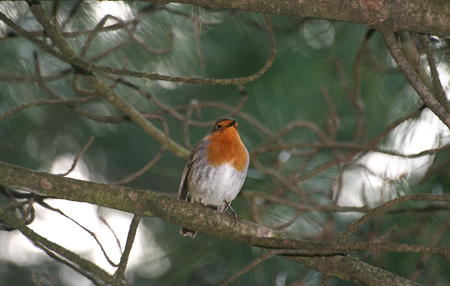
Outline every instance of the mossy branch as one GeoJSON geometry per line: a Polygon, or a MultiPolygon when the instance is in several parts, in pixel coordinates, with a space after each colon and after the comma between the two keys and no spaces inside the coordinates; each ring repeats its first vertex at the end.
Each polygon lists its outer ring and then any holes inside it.
{"type": "MultiPolygon", "coordinates": [[[[365,242],[344,242],[340,241],[327,243],[303,241],[291,238],[284,233],[272,230],[264,226],[240,219],[236,220],[230,216],[209,209],[199,205],[177,200],[174,196],[170,196],[147,190],[143,190],[114,185],[103,184],[77,180],[35,171],[0,162],[0,184],[13,188],[32,191],[38,194],[55,198],[84,202],[128,212],[160,217],[170,223],[212,235],[268,249],[282,249],[284,254],[295,258],[303,263],[320,271],[324,271],[317,262],[319,257],[325,261],[330,260],[342,259],[351,264],[361,262],[344,254],[362,251],[382,251],[405,252],[439,254],[445,256],[450,256],[450,247],[434,247],[393,243],[365,242]]],[[[417,194],[408,196],[403,200],[427,200],[450,201],[450,196],[444,195],[417,194]]],[[[339,266],[339,270],[327,269],[328,273],[358,281],[351,272],[347,273],[339,266]]],[[[353,269],[363,269],[361,265],[354,265],[353,269]]],[[[391,273],[386,272],[395,277],[399,277],[391,273]]]]}

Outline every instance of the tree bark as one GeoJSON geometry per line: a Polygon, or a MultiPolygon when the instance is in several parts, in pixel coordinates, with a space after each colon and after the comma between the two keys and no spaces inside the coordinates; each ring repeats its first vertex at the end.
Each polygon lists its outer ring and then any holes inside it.
{"type": "Polygon", "coordinates": [[[426,1],[420,0],[391,1],[381,0],[299,0],[295,1],[291,0],[279,0],[275,1],[261,0],[177,0],[173,2],[189,4],[216,9],[234,9],[262,13],[287,15],[311,18],[331,20],[355,23],[365,25],[373,25],[382,22],[390,22],[395,31],[410,31],[441,36],[450,36],[450,1],[446,0],[430,0],[426,1]]]}
{"type": "MultiPolygon", "coordinates": [[[[313,268],[322,273],[368,285],[418,285],[410,281],[387,271],[361,261],[355,257],[339,253],[349,252],[348,249],[359,250],[377,250],[375,243],[373,247],[368,243],[344,242],[326,243],[308,242],[292,239],[280,232],[274,231],[264,226],[258,225],[241,219],[237,220],[225,214],[216,212],[196,204],[191,204],[166,195],[159,194],[155,192],[130,188],[114,185],[103,184],[77,180],[35,171],[0,162],[0,184],[17,189],[30,191],[37,194],[49,197],[90,203],[123,211],[150,216],[157,216],[169,222],[205,233],[265,248],[286,249],[283,254],[294,260],[313,268]]],[[[397,249],[393,244],[386,244],[387,248],[381,248],[382,250],[397,249]]],[[[7,217],[4,213],[0,213],[0,220],[8,222],[7,217]]],[[[447,255],[450,250],[444,248],[439,254],[447,255]]],[[[408,252],[413,249],[405,248],[408,252]]]]}

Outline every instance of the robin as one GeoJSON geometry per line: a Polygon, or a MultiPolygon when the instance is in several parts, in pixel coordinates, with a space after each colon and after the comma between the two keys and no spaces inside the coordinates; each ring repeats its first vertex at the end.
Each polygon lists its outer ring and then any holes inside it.
{"type": "MultiPolygon", "coordinates": [[[[215,209],[220,212],[224,212],[229,208],[234,212],[230,205],[239,192],[245,180],[249,162],[249,154],[240,137],[238,131],[238,124],[235,119],[227,118],[223,118],[216,121],[211,132],[196,144],[193,149],[186,164],[182,175],[178,193],[178,198],[189,202],[201,204],[215,209]]],[[[183,236],[195,237],[198,232],[182,228],[180,232],[183,236]]]]}

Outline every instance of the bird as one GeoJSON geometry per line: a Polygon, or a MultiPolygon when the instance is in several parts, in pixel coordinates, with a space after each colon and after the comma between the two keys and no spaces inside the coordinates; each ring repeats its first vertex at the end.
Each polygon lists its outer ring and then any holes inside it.
{"type": "MultiPolygon", "coordinates": [[[[236,217],[234,210],[231,207],[231,203],[236,197],[240,191],[244,183],[249,165],[249,154],[247,149],[241,139],[238,132],[238,124],[237,120],[230,118],[221,118],[216,121],[211,131],[194,146],[184,168],[181,178],[178,193],[178,199],[207,206],[220,212],[225,212],[229,207],[236,217]]],[[[193,238],[197,236],[197,231],[181,228],[180,233],[181,235],[193,238]]]]}

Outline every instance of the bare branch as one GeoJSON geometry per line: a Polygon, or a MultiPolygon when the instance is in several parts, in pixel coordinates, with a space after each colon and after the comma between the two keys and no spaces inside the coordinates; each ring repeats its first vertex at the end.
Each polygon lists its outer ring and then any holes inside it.
{"type": "MultiPolygon", "coordinates": [[[[114,184],[125,184],[130,182],[136,179],[141,176],[156,164],[162,156],[166,146],[164,142],[156,153],[151,160],[149,160],[147,164],[139,170],[113,183],[114,184]]],[[[150,118],[155,118],[160,120],[163,124],[163,128],[165,135],[165,136],[169,137],[169,129],[166,121],[162,118],[158,116],[153,116],[150,118]]]]}
{"type": "Polygon", "coordinates": [[[244,267],[239,271],[225,280],[218,284],[220,286],[225,286],[229,285],[239,278],[241,276],[253,269],[263,262],[269,259],[278,254],[282,253],[282,251],[280,251],[274,250],[276,251],[271,251],[264,254],[260,256],[250,263],[244,267]]]}
{"type": "Polygon", "coordinates": [[[429,41],[427,37],[421,34],[419,37],[421,45],[425,51],[430,69],[431,78],[434,86],[434,91],[436,99],[438,100],[447,111],[450,114],[450,106],[444,89],[440,80],[439,75],[437,70],[437,66],[435,58],[429,46],[429,41]]]}
{"type": "Polygon", "coordinates": [[[363,224],[371,220],[375,217],[380,215],[386,212],[391,208],[401,203],[406,201],[427,200],[446,201],[450,201],[450,196],[445,196],[443,197],[439,195],[427,194],[413,194],[409,195],[405,195],[389,201],[380,206],[375,208],[369,212],[359,219],[348,226],[346,231],[342,233],[339,237],[339,239],[346,239],[350,237],[350,235],[357,231],[363,224]]]}
{"type": "Polygon", "coordinates": [[[53,258],[62,262],[89,279],[96,284],[96,279],[100,279],[106,282],[112,282],[113,280],[111,276],[105,271],[93,263],[64,248],[57,244],[50,241],[36,233],[9,214],[0,209],[0,219],[21,232],[25,236],[33,242],[36,246],[40,248],[53,258]],[[92,278],[93,274],[97,278],[92,278]]]}
{"type": "Polygon", "coordinates": [[[64,105],[81,104],[96,99],[93,97],[89,98],[85,98],[65,99],[54,100],[48,99],[43,99],[37,100],[17,106],[2,114],[0,114],[0,121],[4,120],[15,114],[20,111],[33,107],[45,105],[64,105]]]}
{"type": "Polygon", "coordinates": [[[394,34],[389,28],[386,28],[381,31],[383,35],[386,44],[399,67],[403,72],[411,85],[412,85],[428,108],[448,127],[450,128],[450,115],[447,111],[433,95],[428,89],[422,82],[413,67],[409,64],[407,60],[403,54],[398,44],[394,34]]]}
{"type": "Polygon", "coordinates": [[[13,29],[20,35],[28,39],[45,51],[54,56],[72,65],[92,72],[94,71],[107,73],[124,76],[127,76],[157,80],[191,83],[213,84],[222,85],[242,85],[256,80],[266,73],[268,69],[272,66],[276,56],[277,50],[270,19],[268,15],[264,15],[268,36],[271,46],[271,52],[264,66],[258,71],[252,75],[244,77],[230,78],[219,78],[215,79],[203,78],[180,77],[156,74],[133,70],[114,68],[101,65],[97,65],[91,62],[86,61],[78,57],[67,44],[59,30],[50,23],[44,11],[40,5],[32,5],[31,8],[35,16],[47,32],[61,52],[54,50],[43,41],[37,38],[31,33],[25,30],[16,24],[4,14],[0,11],[0,19],[13,29]]]}
{"type": "Polygon", "coordinates": [[[218,9],[231,9],[261,13],[269,13],[296,16],[307,18],[323,19],[357,23],[370,26],[381,21],[393,21],[395,24],[395,30],[414,31],[422,33],[443,36],[449,36],[450,32],[448,28],[450,25],[450,20],[447,14],[449,3],[436,0],[423,1],[419,0],[412,0],[404,1],[400,3],[396,2],[378,1],[372,3],[380,3],[380,9],[371,10],[368,16],[364,14],[364,8],[352,1],[342,0],[325,0],[320,2],[313,0],[294,1],[286,0],[278,0],[276,6],[270,4],[263,0],[242,1],[238,0],[221,1],[215,0],[177,0],[178,3],[194,4],[200,6],[218,9]]]}
{"type": "MultiPolygon", "coordinates": [[[[276,248],[292,250],[298,255],[317,255],[321,256],[332,255],[329,259],[333,260],[336,254],[359,251],[387,251],[424,253],[450,255],[450,247],[434,247],[393,243],[353,242],[344,242],[340,241],[328,243],[310,242],[301,241],[287,238],[284,234],[276,232],[265,227],[241,220],[237,220],[224,214],[208,209],[196,204],[192,204],[149,191],[143,191],[119,186],[107,185],[71,179],[43,173],[35,172],[0,162],[0,181],[9,186],[26,187],[49,196],[71,200],[82,201],[130,212],[141,212],[145,215],[155,215],[180,226],[198,230],[202,232],[266,248],[276,248]],[[97,196],[91,196],[93,192],[97,196]],[[212,229],[211,225],[217,226],[212,229]]],[[[450,201],[450,196],[444,195],[415,194],[398,199],[402,201],[411,200],[427,200],[450,201]]],[[[384,206],[373,211],[366,217],[370,218],[385,211],[388,207],[384,206]]],[[[318,267],[315,257],[311,260],[304,258],[302,262],[313,267],[318,267]]],[[[356,227],[365,222],[366,218],[357,222],[356,227]]],[[[327,269],[331,272],[336,270],[327,269]]]]}
{"type": "Polygon", "coordinates": [[[108,262],[109,264],[113,266],[117,266],[117,264],[115,263],[110,259],[103,246],[98,239],[96,234],[87,228],[82,225],[72,218],[67,215],[62,211],[59,209],[53,207],[43,201],[38,203],[45,208],[58,213],[71,221],[88,233],[95,241],[100,248],[105,258],[108,262]]]}
{"type": "Polygon", "coordinates": [[[89,148],[92,144],[95,138],[94,136],[91,136],[87,142],[84,146],[79,152],[74,159],[72,164],[70,168],[64,173],[58,175],[62,176],[66,176],[74,170],[78,161],[84,154],[89,148]]]}
{"type": "MultiPolygon", "coordinates": [[[[25,186],[45,195],[70,200],[81,201],[130,212],[141,212],[145,215],[156,215],[172,223],[186,228],[198,230],[205,233],[266,248],[278,248],[299,250],[298,254],[313,255],[333,255],[340,253],[359,251],[387,251],[440,254],[445,255],[450,254],[450,247],[432,247],[391,243],[381,243],[357,242],[347,243],[340,241],[333,243],[308,242],[292,239],[288,239],[285,234],[270,229],[244,220],[237,220],[225,214],[216,212],[200,205],[180,201],[175,198],[149,191],[138,190],[120,186],[102,184],[66,178],[60,176],[31,171],[23,168],[0,162],[0,179],[8,186],[21,187],[25,186]],[[94,198],[91,193],[97,193],[94,198]],[[211,228],[211,224],[218,226],[211,228]]],[[[450,202],[450,195],[413,194],[404,196],[375,209],[352,225],[350,233],[371,218],[384,212],[392,206],[400,202],[411,200],[429,200],[450,202]]]]}
{"type": "Polygon", "coordinates": [[[141,215],[137,214],[136,213],[133,217],[129,230],[125,247],[125,249],[121,257],[121,259],[117,269],[114,275],[115,282],[114,285],[121,285],[121,280],[124,280],[124,276],[125,270],[127,265],[130,252],[136,235],[137,229],[141,219],[141,215]]]}

